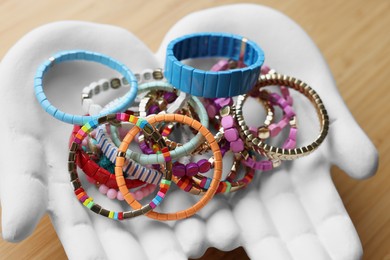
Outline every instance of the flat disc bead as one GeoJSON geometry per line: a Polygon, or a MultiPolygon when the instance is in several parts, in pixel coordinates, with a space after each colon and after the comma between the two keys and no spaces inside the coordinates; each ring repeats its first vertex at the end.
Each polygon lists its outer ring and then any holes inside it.
{"type": "Polygon", "coordinates": [[[182,177],[186,175],[186,166],[180,163],[176,162],[176,164],[175,162],[172,169],[172,173],[174,176],[181,177],[182,177]]]}
{"type": "Polygon", "coordinates": [[[211,167],[211,164],[208,160],[204,159],[200,159],[202,160],[198,161],[199,173],[205,173],[209,171],[211,167]]]}
{"type": "Polygon", "coordinates": [[[186,175],[190,177],[194,176],[195,175],[199,172],[199,168],[197,163],[191,162],[186,165],[186,175]]]}
{"type": "Polygon", "coordinates": [[[224,116],[226,117],[222,117],[221,124],[224,129],[232,128],[234,125],[234,120],[232,116],[224,116]]]}
{"type": "Polygon", "coordinates": [[[169,103],[172,103],[177,97],[177,95],[175,93],[171,92],[165,92],[163,95],[164,99],[169,103]]]}

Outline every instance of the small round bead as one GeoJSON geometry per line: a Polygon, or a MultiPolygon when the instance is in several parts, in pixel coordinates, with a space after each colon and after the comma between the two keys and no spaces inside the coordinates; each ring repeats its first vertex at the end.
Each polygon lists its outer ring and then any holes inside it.
{"type": "Polygon", "coordinates": [[[155,190],[157,186],[153,184],[148,186],[149,188],[149,194],[150,194],[155,191],[155,190]]]}
{"type": "Polygon", "coordinates": [[[122,194],[119,190],[117,193],[117,199],[121,201],[125,200],[124,199],[123,195],[122,194]]]}
{"type": "Polygon", "coordinates": [[[270,71],[270,67],[263,65],[261,68],[261,74],[266,74],[270,71]]]}
{"type": "Polygon", "coordinates": [[[117,191],[114,189],[109,189],[107,192],[107,197],[110,199],[115,199],[117,196],[117,191]]]}
{"type": "Polygon", "coordinates": [[[150,194],[149,190],[150,189],[146,186],[143,187],[139,190],[142,192],[144,197],[146,197],[150,194]]]}
{"type": "Polygon", "coordinates": [[[82,142],[82,146],[88,146],[88,138],[84,138],[82,142]]]}
{"type": "Polygon", "coordinates": [[[102,184],[101,186],[100,184],[99,191],[99,192],[103,194],[107,194],[107,193],[109,189],[106,185],[102,184]]]}
{"type": "Polygon", "coordinates": [[[140,190],[136,191],[134,194],[134,198],[137,200],[142,200],[144,197],[143,192],[140,190]]]}

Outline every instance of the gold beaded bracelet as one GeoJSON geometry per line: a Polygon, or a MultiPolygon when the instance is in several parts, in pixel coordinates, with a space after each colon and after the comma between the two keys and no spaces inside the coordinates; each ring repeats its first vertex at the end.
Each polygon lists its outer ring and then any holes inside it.
{"type": "Polygon", "coordinates": [[[318,148],[325,138],[329,129],[329,118],[323,102],[317,93],[307,84],[296,78],[289,76],[276,73],[271,74],[261,75],[255,87],[260,90],[266,86],[281,85],[291,88],[301,93],[307,97],[316,108],[320,123],[320,132],[317,138],[311,144],[297,148],[288,149],[272,146],[266,143],[261,139],[253,135],[243,119],[243,115],[242,106],[237,106],[235,112],[240,126],[242,127],[243,131],[249,142],[251,142],[261,152],[271,159],[278,160],[292,160],[309,154],[318,148]]]}

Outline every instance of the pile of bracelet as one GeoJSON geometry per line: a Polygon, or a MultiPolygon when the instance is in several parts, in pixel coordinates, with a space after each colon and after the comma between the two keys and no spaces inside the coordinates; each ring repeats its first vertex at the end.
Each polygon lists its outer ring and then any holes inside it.
{"type": "Polygon", "coordinates": [[[241,36],[222,33],[196,33],[177,38],[167,46],[165,69],[147,69],[138,74],[133,74],[123,63],[103,54],[81,50],[64,51],[56,54],[43,63],[37,70],[34,81],[34,87],[36,98],[44,110],[57,119],[74,125],[69,141],[68,169],[71,183],[77,199],[87,208],[97,214],[116,220],[121,220],[143,215],[158,220],[177,220],[193,216],[218,193],[230,193],[248,187],[257,172],[268,171],[281,165],[282,161],[295,159],[308,154],[317,149],[324,140],[328,132],[329,122],[326,110],[319,95],[307,84],[295,78],[280,74],[264,65],[264,53],[257,44],[241,36]],[[72,115],[59,110],[50,103],[43,90],[43,79],[48,70],[57,64],[74,60],[82,60],[100,63],[120,73],[120,77],[97,80],[82,89],[81,95],[83,115],[72,115]],[[297,117],[290,89],[297,91],[310,100],[317,112],[320,128],[318,137],[308,146],[297,147],[297,117]],[[196,203],[187,209],[166,213],[158,209],[172,185],[199,197],[196,203]],[[247,125],[242,107],[248,98],[255,99],[264,109],[264,122],[258,126],[247,125]],[[87,190],[97,188],[101,194],[120,203],[124,211],[108,210],[88,195],[87,190]],[[197,69],[181,61],[201,58],[215,58],[219,60],[207,70],[197,69]],[[104,104],[94,103],[95,96],[110,92],[114,94],[119,89],[128,89],[127,93],[104,104]],[[230,171],[222,175],[222,164],[224,156],[231,156],[230,171]],[[280,142],[280,148],[269,144],[280,142]],[[274,86],[271,91],[267,86],[274,86]]]}

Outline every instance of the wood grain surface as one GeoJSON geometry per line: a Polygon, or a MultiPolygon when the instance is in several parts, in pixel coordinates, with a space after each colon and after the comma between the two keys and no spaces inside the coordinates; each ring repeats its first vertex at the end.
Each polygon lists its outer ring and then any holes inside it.
{"type": "MultiPolygon", "coordinates": [[[[336,186],[361,239],[364,251],[364,259],[390,259],[390,140],[388,136],[390,129],[389,115],[390,111],[390,77],[390,0],[361,0],[345,1],[299,0],[281,1],[265,0],[263,1],[245,1],[270,6],[283,12],[301,25],[318,45],[330,66],[342,96],[355,118],[376,146],[380,155],[380,163],[376,176],[366,180],[354,180],[338,169],[332,169],[332,175],[336,186]]],[[[106,0],[71,1],[59,0],[20,1],[0,0],[0,59],[9,49],[22,36],[36,27],[50,22],[62,20],[83,20],[120,26],[130,30],[155,51],[169,28],[182,17],[194,11],[225,4],[238,3],[243,1],[188,1],[172,0],[130,1],[120,0],[115,2],[106,0]]],[[[45,216],[31,237],[18,244],[12,244],[0,239],[0,259],[66,259],[66,255],[47,216],[45,216]]],[[[248,259],[242,247],[230,252],[223,252],[210,248],[201,259],[248,259]]]]}

